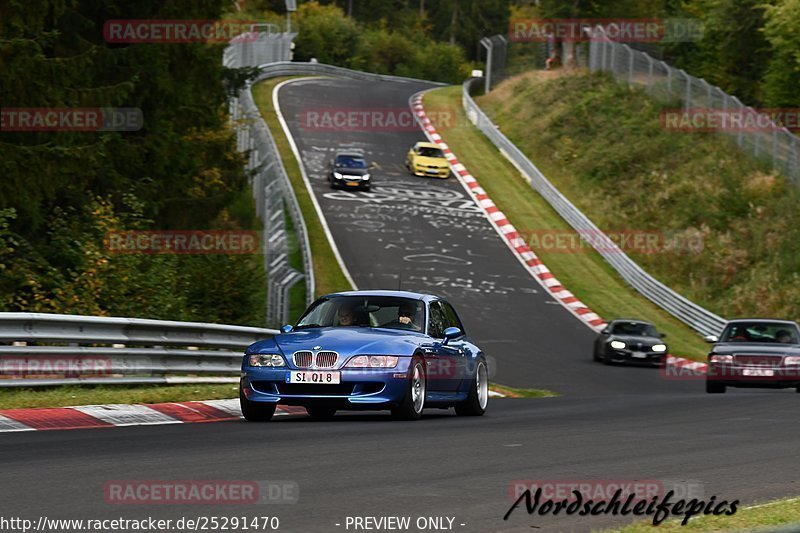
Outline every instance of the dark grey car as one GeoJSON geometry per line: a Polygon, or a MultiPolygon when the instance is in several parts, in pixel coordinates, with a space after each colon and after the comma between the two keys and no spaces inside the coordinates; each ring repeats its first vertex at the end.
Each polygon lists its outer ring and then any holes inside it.
{"type": "Polygon", "coordinates": [[[371,180],[370,167],[365,161],[363,152],[359,150],[344,150],[336,153],[332,160],[328,178],[332,188],[349,188],[365,190],[369,190],[371,186],[371,180]]]}
{"type": "Polygon", "coordinates": [[[794,388],[800,393],[800,327],[797,323],[790,321],[767,319],[739,319],[728,322],[720,337],[710,336],[705,340],[715,343],[708,356],[708,367],[706,377],[706,392],[711,393],[725,393],[727,387],[786,388],[794,388]]]}
{"type": "Polygon", "coordinates": [[[666,336],[659,332],[653,324],[644,321],[632,319],[618,319],[609,323],[599,335],[595,341],[593,359],[607,364],[614,363],[630,363],[654,365],[662,364],[667,354],[668,346],[661,340],[666,336]]]}

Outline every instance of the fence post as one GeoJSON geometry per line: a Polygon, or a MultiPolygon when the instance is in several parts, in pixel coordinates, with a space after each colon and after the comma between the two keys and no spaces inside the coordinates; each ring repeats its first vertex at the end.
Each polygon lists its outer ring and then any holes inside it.
{"type": "MultiPolygon", "coordinates": [[[[755,141],[754,144],[754,154],[757,158],[758,157],[760,150],[760,143],[761,137],[758,131],[757,130],[754,134],[755,141]]],[[[750,107],[749,109],[748,107],[748,113],[749,111],[750,107]]]]}
{"type": "Polygon", "coordinates": [[[684,99],[685,101],[685,111],[689,111],[691,107],[691,77],[685,71],[681,69],[680,71],[684,76],[686,80],[686,87],[684,99]]]}
{"type": "Polygon", "coordinates": [[[672,98],[672,75],[673,71],[672,67],[668,65],[663,61],[661,61],[662,64],[665,68],[667,72],[667,86],[668,90],[669,98],[672,98]]]}
{"type": "Polygon", "coordinates": [[[632,49],[628,46],[624,44],[623,49],[625,49],[629,55],[629,60],[628,85],[630,88],[633,84],[634,63],[635,57],[632,49]]]}
{"type": "Polygon", "coordinates": [[[607,70],[606,55],[606,41],[604,37],[601,41],[602,43],[602,59],[601,63],[603,72],[607,70]]]}
{"type": "Polygon", "coordinates": [[[773,166],[777,167],[778,165],[777,157],[778,137],[778,130],[777,125],[773,124],[772,148],[772,162],[773,166]]]}
{"type": "Polygon", "coordinates": [[[652,95],[653,87],[653,77],[654,63],[653,58],[646,54],[648,61],[648,88],[647,92],[652,95]]]}

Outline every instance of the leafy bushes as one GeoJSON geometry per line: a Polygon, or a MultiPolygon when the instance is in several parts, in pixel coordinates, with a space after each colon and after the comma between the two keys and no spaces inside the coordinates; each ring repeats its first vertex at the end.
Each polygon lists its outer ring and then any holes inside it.
{"type": "Polygon", "coordinates": [[[102,131],[2,131],[0,156],[0,310],[120,315],[263,325],[264,274],[257,256],[120,255],[106,251],[102,240],[109,230],[162,230],[253,229],[254,223],[246,176],[226,115],[228,93],[244,82],[244,74],[221,67],[222,43],[110,44],[103,39],[103,22],[123,17],[134,19],[217,19],[231,4],[226,0],[154,2],[71,0],[12,0],[0,6],[0,56],[3,60],[3,75],[0,82],[4,108],[85,108],[128,107],[142,110],[143,128],[130,132],[102,131]],[[236,205],[236,215],[229,214],[229,205],[236,205]]]}
{"type": "Polygon", "coordinates": [[[457,45],[435,41],[425,33],[421,27],[415,27],[391,30],[383,23],[368,27],[344,15],[343,11],[334,5],[321,5],[316,2],[307,2],[299,6],[296,19],[300,32],[295,41],[294,60],[307,61],[314,57],[320,62],[376,73],[398,75],[451,83],[460,83],[468,75],[470,67],[465,59],[463,50],[457,45]]]}

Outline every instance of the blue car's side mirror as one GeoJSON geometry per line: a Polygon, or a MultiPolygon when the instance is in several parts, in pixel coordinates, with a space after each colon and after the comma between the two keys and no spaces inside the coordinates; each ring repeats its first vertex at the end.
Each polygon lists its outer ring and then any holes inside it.
{"type": "Polygon", "coordinates": [[[292,331],[293,331],[293,327],[294,326],[286,324],[288,325],[282,325],[280,329],[281,333],[288,333],[292,331]]]}
{"type": "Polygon", "coordinates": [[[457,327],[449,327],[444,330],[443,336],[444,334],[444,340],[443,344],[447,344],[451,340],[457,339],[457,338],[462,336],[462,331],[457,327]]]}

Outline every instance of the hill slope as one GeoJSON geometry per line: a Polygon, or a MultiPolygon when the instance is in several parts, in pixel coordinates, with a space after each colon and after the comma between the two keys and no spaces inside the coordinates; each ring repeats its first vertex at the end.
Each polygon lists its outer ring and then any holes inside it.
{"type": "Polygon", "coordinates": [[[800,192],[767,167],[752,160],[721,136],[705,133],[677,133],[661,128],[661,109],[677,107],[677,103],[665,107],[642,92],[614,83],[604,76],[581,73],[532,72],[507,80],[478,102],[506,135],[531,158],[556,186],[604,230],[615,232],[653,232],[675,247],[660,247],[657,253],[630,253],[646,270],[682,294],[725,317],[746,316],[771,316],[800,319],[800,192]]]}

